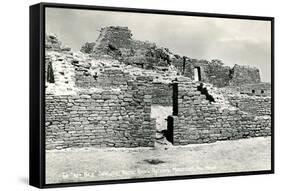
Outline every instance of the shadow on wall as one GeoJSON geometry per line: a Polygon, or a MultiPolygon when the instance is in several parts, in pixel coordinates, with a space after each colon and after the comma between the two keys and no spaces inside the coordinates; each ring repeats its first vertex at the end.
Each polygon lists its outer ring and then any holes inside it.
{"type": "Polygon", "coordinates": [[[201,84],[197,87],[197,90],[201,92],[201,94],[205,95],[207,100],[210,102],[215,102],[215,100],[212,95],[210,95],[206,87],[203,87],[203,83],[199,83],[201,84]]]}

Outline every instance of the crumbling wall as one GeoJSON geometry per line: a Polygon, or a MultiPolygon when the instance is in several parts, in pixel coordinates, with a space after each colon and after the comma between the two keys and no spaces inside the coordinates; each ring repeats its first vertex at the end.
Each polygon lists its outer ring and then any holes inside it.
{"type": "Polygon", "coordinates": [[[239,86],[247,84],[255,84],[260,83],[260,76],[259,69],[253,67],[236,65],[232,68],[228,66],[224,65],[223,61],[217,60],[208,61],[206,60],[201,60],[186,58],[186,62],[183,61],[183,66],[179,67],[179,63],[177,66],[180,70],[184,70],[183,75],[192,79],[194,79],[194,68],[199,67],[201,74],[201,81],[203,82],[210,83],[218,87],[235,86],[239,86]]]}
{"type": "Polygon", "coordinates": [[[120,51],[120,48],[127,48],[131,46],[132,40],[132,36],[131,31],[127,28],[129,27],[121,27],[109,26],[111,27],[107,27],[101,28],[100,33],[93,50],[95,54],[100,55],[107,54],[116,57],[120,56],[121,52],[117,52],[120,51]]]}
{"type": "Polygon", "coordinates": [[[173,116],[169,116],[168,121],[168,134],[170,135],[170,139],[174,145],[182,145],[196,143],[205,143],[214,142],[218,140],[225,140],[245,138],[249,137],[268,136],[271,134],[271,118],[268,116],[257,117],[244,112],[238,109],[221,108],[220,104],[212,103],[206,99],[206,96],[201,94],[197,89],[198,84],[191,81],[180,82],[174,83],[174,104],[173,108],[174,108],[173,116]]]}
{"type": "Polygon", "coordinates": [[[87,53],[92,53],[93,57],[99,57],[99,58],[108,56],[123,62],[127,64],[147,69],[152,69],[156,66],[163,66],[167,67],[170,63],[170,58],[171,52],[166,48],[158,48],[155,43],[153,43],[146,41],[141,41],[132,39],[132,34],[128,27],[112,26],[101,28],[100,34],[97,40],[94,45],[87,43],[81,47],[81,51],[85,53],[85,48],[87,53]]]}
{"type": "Polygon", "coordinates": [[[94,46],[97,44],[94,42],[89,42],[91,43],[87,42],[81,47],[80,51],[83,53],[89,54],[93,53],[94,49],[94,46]]]}
{"type": "Polygon", "coordinates": [[[98,147],[125,147],[154,146],[156,127],[156,121],[150,117],[152,98],[150,88],[150,80],[144,77],[140,77],[135,80],[128,80],[126,89],[120,90],[102,90],[91,92],[88,91],[80,92],[76,95],[57,95],[47,94],[45,103],[46,107],[46,149],[60,149],[78,147],[87,147],[91,146],[98,147]]]}
{"type": "Polygon", "coordinates": [[[201,77],[201,81],[203,82],[210,83],[216,86],[217,87],[224,87],[229,85],[230,77],[230,69],[232,69],[228,66],[225,66],[221,61],[217,60],[213,60],[210,62],[206,60],[200,60],[187,58],[186,61],[184,69],[185,69],[184,74],[184,76],[186,76],[192,79],[194,79],[194,68],[198,67],[199,69],[200,67],[201,77]]]}
{"type": "Polygon", "coordinates": [[[230,85],[235,86],[246,84],[252,84],[259,83],[261,82],[260,77],[259,69],[253,67],[245,66],[241,66],[236,64],[233,68],[231,74],[231,78],[230,85]]]}

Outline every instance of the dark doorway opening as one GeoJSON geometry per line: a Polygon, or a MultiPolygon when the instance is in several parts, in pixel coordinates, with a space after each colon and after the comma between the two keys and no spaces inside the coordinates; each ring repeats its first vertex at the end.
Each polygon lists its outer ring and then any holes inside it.
{"type": "Polygon", "coordinates": [[[51,83],[55,83],[54,74],[53,67],[52,66],[52,62],[49,62],[47,68],[47,82],[51,83]]]}
{"type": "Polygon", "coordinates": [[[168,141],[173,144],[173,137],[174,135],[173,136],[174,129],[173,131],[174,125],[173,127],[174,121],[173,123],[173,118],[172,116],[168,116],[167,123],[167,130],[164,135],[166,137],[167,141],[168,141]]]}

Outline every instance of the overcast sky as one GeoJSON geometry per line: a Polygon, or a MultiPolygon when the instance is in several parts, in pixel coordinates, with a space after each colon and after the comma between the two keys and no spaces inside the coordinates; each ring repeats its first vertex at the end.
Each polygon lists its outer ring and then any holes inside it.
{"type": "Polygon", "coordinates": [[[269,21],[260,21],[236,19],[209,18],[203,17],[180,16],[117,12],[105,11],[82,10],[55,8],[47,8],[46,13],[46,28],[47,32],[56,34],[63,44],[70,46],[74,50],[80,50],[81,46],[86,42],[94,42],[97,38],[99,34],[99,28],[107,26],[127,26],[132,31],[134,39],[140,40],[154,42],[159,46],[168,48],[174,53],[187,56],[193,58],[210,60],[215,59],[223,60],[226,65],[233,66],[234,64],[255,66],[260,69],[262,81],[270,82],[271,64],[271,30],[269,21]]]}

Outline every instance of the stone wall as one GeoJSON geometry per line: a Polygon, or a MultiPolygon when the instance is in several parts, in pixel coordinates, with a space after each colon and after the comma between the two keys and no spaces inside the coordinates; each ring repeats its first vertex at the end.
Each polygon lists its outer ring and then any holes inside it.
{"type": "Polygon", "coordinates": [[[105,27],[100,29],[100,34],[93,49],[93,52],[98,55],[102,55],[105,54],[110,55],[116,57],[120,56],[121,52],[120,53],[120,48],[127,48],[131,46],[132,40],[132,36],[131,31],[127,28],[129,27],[119,27],[111,26],[109,27],[105,27]]]}
{"type": "Polygon", "coordinates": [[[233,87],[229,87],[235,89],[235,91],[239,92],[241,94],[245,94],[251,96],[263,96],[261,97],[271,96],[271,84],[269,83],[257,83],[255,84],[247,84],[233,87]]]}
{"type": "Polygon", "coordinates": [[[89,88],[90,87],[109,87],[122,88],[122,87],[127,85],[127,81],[130,79],[130,75],[128,73],[124,72],[118,68],[106,68],[101,72],[92,74],[88,72],[88,70],[79,70],[75,72],[75,83],[77,87],[89,88]]]}
{"type": "Polygon", "coordinates": [[[226,140],[262,136],[269,136],[271,133],[271,118],[268,116],[257,117],[244,112],[237,108],[235,109],[221,108],[220,104],[212,103],[206,100],[206,96],[197,91],[197,84],[191,81],[174,83],[174,94],[173,115],[168,117],[168,139],[171,140],[174,145],[182,145],[196,143],[205,143],[214,142],[218,140],[226,140]]]}
{"type": "Polygon", "coordinates": [[[173,102],[173,98],[172,97],[173,93],[172,84],[168,83],[154,82],[152,85],[152,104],[160,105],[165,106],[172,106],[173,102]]]}
{"type": "Polygon", "coordinates": [[[230,85],[234,86],[246,84],[251,84],[260,83],[261,81],[260,76],[259,69],[253,67],[245,66],[241,66],[236,64],[233,68],[231,72],[231,78],[230,85]]]}
{"type": "Polygon", "coordinates": [[[102,90],[92,92],[88,91],[80,92],[76,95],[56,95],[46,94],[46,149],[58,149],[78,147],[87,147],[91,146],[98,147],[125,147],[154,146],[156,129],[156,121],[150,117],[152,98],[150,88],[151,84],[149,79],[143,77],[139,77],[135,81],[131,80],[127,81],[127,86],[120,90],[102,90]]]}
{"type": "Polygon", "coordinates": [[[92,53],[92,56],[99,58],[109,56],[126,64],[136,66],[142,68],[148,69],[152,69],[156,66],[163,66],[167,67],[170,62],[169,58],[170,52],[167,48],[158,48],[155,43],[153,43],[146,41],[141,41],[133,39],[131,31],[127,27],[113,26],[101,28],[100,34],[94,45],[86,43],[81,47],[82,52],[85,52],[85,47],[90,50],[86,53],[92,53]]]}
{"type": "Polygon", "coordinates": [[[271,97],[263,97],[245,96],[234,95],[230,96],[230,94],[227,98],[232,105],[238,108],[243,111],[250,113],[257,116],[271,115],[271,97]]]}
{"type": "Polygon", "coordinates": [[[192,79],[194,79],[194,68],[200,68],[200,73],[202,83],[203,82],[210,83],[216,86],[217,87],[224,87],[229,85],[230,77],[230,69],[232,69],[228,66],[225,66],[221,61],[217,60],[213,60],[210,62],[206,60],[188,59],[186,59],[186,61],[184,75],[192,79]]]}
{"type": "Polygon", "coordinates": [[[259,69],[251,67],[246,66],[242,66],[236,65],[232,68],[228,66],[224,65],[223,61],[217,60],[208,61],[206,60],[201,60],[186,58],[186,62],[183,61],[182,66],[177,62],[176,65],[180,70],[184,70],[183,75],[192,79],[194,79],[194,68],[200,68],[200,74],[202,82],[210,83],[216,86],[216,87],[237,86],[248,84],[255,84],[260,83],[260,78],[259,69]]]}

